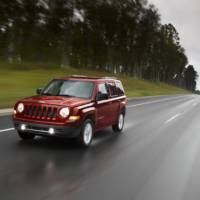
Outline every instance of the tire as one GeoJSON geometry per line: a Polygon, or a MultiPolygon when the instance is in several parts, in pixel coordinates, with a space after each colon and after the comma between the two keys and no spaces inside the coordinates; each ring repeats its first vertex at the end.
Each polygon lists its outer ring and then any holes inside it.
{"type": "Polygon", "coordinates": [[[122,113],[120,113],[118,117],[117,123],[112,126],[113,131],[117,133],[124,131],[123,130],[124,125],[124,121],[125,115],[122,113]]]}
{"type": "Polygon", "coordinates": [[[23,132],[18,131],[18,133],[19,137],[23,140],[29,140],[34,139],[35,135],[31,133],[23,132]]]}
{"type": "Polygon", "coordinates": [[[85,120],[81,129],[80,135],[78,137],[78,143],[83,147],[89,147],[92,141],[94,133],[94,124],[92,120],[90,119],[86,119],[88,120],[85,120]]]}

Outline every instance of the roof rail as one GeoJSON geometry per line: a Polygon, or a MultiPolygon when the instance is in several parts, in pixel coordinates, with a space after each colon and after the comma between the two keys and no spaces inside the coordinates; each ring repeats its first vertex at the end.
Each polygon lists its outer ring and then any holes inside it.
{"type": "Polygon", "coordinates": [[[103,77],[100,79],[118,79],[115,77],[103,77]]]}
{"type": "Polygon", "coordinates": [[[87,78],[87,76],[83,75],[72,75],[69,77],[80,78],[87,78]]]}
{"type": "Polygon", "coordinates": [[[76,78],[89,79],[99,79],[99,77],[95,77],[82,75],[72,75],[69,77],[76,78]]]}
{"type": "Polygon", "coordinates": [[[89,79],[112,79],[116,80],[118,78],[114,77],[96,77],[81,75],[71,75],[70,77],[74,78],[78,78],[89,79]]]}

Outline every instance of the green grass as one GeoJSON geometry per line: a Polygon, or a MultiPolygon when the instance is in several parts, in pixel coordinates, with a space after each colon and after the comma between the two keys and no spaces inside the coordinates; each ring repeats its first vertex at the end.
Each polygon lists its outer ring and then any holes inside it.
{"type": "MultiPolygon", "coordinates": [[[[76,74],[82,75],[95,76],[112,76],[112,74],[91,70],[78,69],[72,68],[68,68],[62,69],[55,65],[32,64],[28,63],[22,64],[21,65],[15,64],[0,63],[0,108],[12,107],[18,99],[32,95],[34,95],[36,88],[40,87],[44,87],[51,79],[61,76],[76,74]]],[[[130,97],[153,96],[156,95],[166,95],[183,94],[188,93],[188,91],[172,86],[162,83],[156,83],[125,76],[119,76],[118,78],[123,82],[126,92],[127,96],[130,97]]]]}

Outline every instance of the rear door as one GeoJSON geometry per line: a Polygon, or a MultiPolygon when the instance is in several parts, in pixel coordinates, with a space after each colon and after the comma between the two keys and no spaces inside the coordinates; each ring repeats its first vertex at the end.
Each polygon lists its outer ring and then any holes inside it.
{"type": "Polygon", "coordinates": [[[119,96],[119,95],[116,85],[114,81],[110,81],[108,82],[108,86],[110,93],[110,100],[111,98],[110,108],[111,112],[110,115],[111,113],[110,118],[110,125],[112,125],[116,123],[118,118],[119,110],[120,106],[120,102],[118,98],[119,96]]]}
{"type": "Polygon", "coordinates": [[[111,106],[110,108],[111,101],[109,101],[109,92],[107,84],[104,82],[100,82],[102,83],[98,83],[97,88],[97,94],[99,93],[105,95],[106,97],[106,94],[108,98],[102,99],[97,99],[97,103],[96,107],[97,111],[97,118],[96,116],[97,121],[96,128],[98,129],[105,128],[105,127],[110,125],[111,121],[111,116],[110,112],[111,106]]]}

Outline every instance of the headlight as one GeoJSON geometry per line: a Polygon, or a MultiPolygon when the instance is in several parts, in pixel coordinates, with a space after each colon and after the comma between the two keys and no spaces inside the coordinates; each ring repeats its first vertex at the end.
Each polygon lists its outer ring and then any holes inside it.
{"type": "Polygon", "coordinates": [[[62,118],[67,118],[68,117],[70,112],[68,107],[64,108],[62,108],[59,113],[62,118]]]}
{"type": "Polygon", "coordinates": [[[22,113],[24,110],[24,104],[23,103],[19,103],[17,107],[17,111],[20,113],[22,113]]]}

